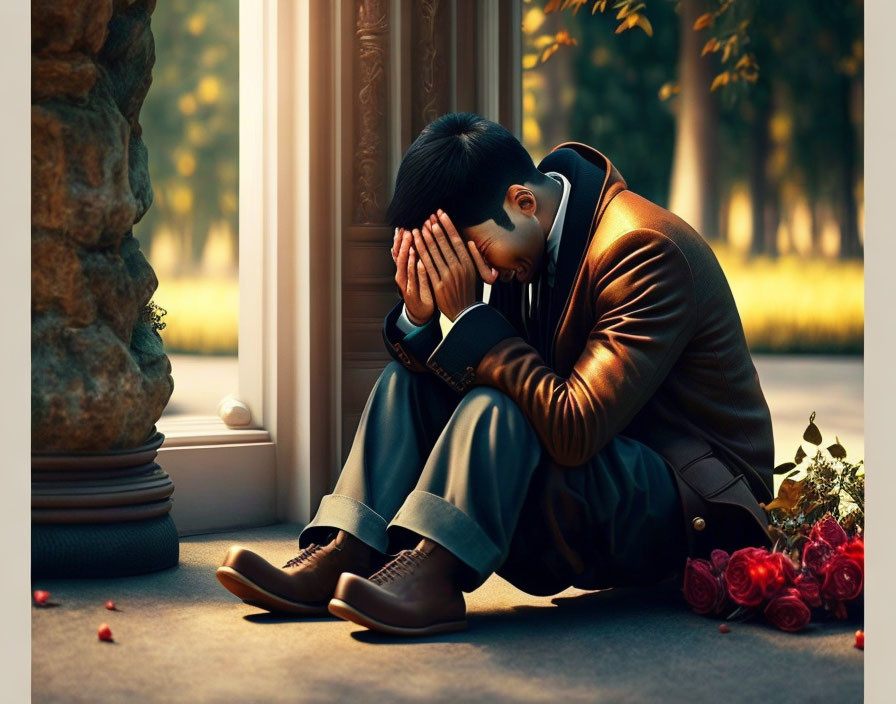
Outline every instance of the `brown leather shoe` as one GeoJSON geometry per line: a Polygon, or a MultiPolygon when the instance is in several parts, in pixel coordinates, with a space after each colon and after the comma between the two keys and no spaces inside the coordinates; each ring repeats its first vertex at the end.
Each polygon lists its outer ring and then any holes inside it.
{"type": "Polygon", "coordinates": [[[461,630],[467,628],[464,596],[455,578],[460,561],[445,548],[428,539],[423,539],[414,550],[401,550],[396,557],[367,579],[348,572],[341,575],[328,608],[332,614],[374,630],[397,635],[424,635],[461,630]]]}
{"type": "Polygon", "coordinates": [[[246,603],[270,611],[304,615],[321,615],[327,613],[327,605],[334,592],[339,576],[343,571],[350,570],[369,575],[381,565],[385,557],[350,533],[339,529],[335,538],[325,545],[312,542],[281,568],[276,567],[254,552],[236,545],[229,549],[221,566],[216,571],[216,576],[223,586],[246,603]]]}

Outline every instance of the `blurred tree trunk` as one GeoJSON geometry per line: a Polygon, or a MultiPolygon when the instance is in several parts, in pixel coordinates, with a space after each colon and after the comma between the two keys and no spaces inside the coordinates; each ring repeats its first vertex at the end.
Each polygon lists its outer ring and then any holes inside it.
{"type": "Polygon", "coordinates": [[[768,164],[771,148],[770,121],[772,110],[771,90],[761,75],[755,91],[749,137],[749,174],[752,220],[751,254],[777,256],[777,242],[776,237],[778,208],[776,190],[769,181],[768,164]]]}
{"type": "Polygon", "coordinates": [[[858,155],[855,130],[852,118],[853,80],[850,76],[844,75],[840,77],[838,108],[841,112],[840,122],[842,133],[841,137],[842,151],[839,169],[841,202],[840,214],[840,259],[862,258],[863,253],[858,231],[858,210],[855,192],[858,155]]]}
{"type": "Polygon", "coordinates": [[[693,30],[694,22],[705,9],[702,0],[681,0],[679,12],[679,81],[681,89],[677,99],[676,136],[671,181],[669,209],[684,219],[707,239],[719,239],[719,205],[717,156],[718,150],[718,111],[714,94],[710,92],[712,76],[711,56],[700,57],[703,42],[700,35],[693,30]]]}
{"type": "Polygon", "coordinates": [[[823,218],[824,214],[822,208],[821,200],[819,196],[815,195],[810,198],[809,208],[810,212],[811,250],[813,255],[817,256],[822,253],[821,232],[822,234],[823,218]]]}

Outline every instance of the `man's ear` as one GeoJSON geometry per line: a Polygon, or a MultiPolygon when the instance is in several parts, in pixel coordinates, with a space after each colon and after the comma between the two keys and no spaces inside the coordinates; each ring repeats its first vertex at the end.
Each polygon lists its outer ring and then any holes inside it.
{"type": "Polygon", "coordinates": [[[537,207],[537,202],[534,194],[532,190],[524,185],[515,184],[508,187],[506,198],[507,204],[520,211],[524,216],[528,217],[535,214],[537,207]]]}

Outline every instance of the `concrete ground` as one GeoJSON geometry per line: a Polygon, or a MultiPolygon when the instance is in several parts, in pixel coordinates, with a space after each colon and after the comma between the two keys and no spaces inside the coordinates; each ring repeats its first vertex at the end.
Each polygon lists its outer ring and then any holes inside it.
{"type": "MultiPolygon", "coordinates": [[[[471,701],[743,702],[824,700],[838,703],[861,702],[863,695],[863,653],[852,646],[854,630],[864,627],[861,619],[820,622],[797,634],[783,633],[761,621],[732,623],[730,634],[718,633],[719,621],[692,614],[675,586],[593,592],[571,589],[552,597],[530,597],[495,575],[467,597],[469,631],[418,640],[387,637],[335,618],[296,619],[273,616],[239,601],[220,586],[213,573],[231,544],[244,544],[280,565],[297,552],[298,524],[283,525],[182,539],[179,567],[153,574],[114,580],[42,580],[32,588],[51,591],[51,607],[32,607],[32,702],[208,702],[471,701]],[[101,621],[110,624],[116,642],[100,642],[95,635],[101,621]],[[116,601],[119,612],[104,609],[107,598],[116,601]]],[[[853,458],[863,456],[862,358],[777,357],[756,355],[756,366],[773,415],[777,463],[792,457],[812,410],[826,441],[837,434],[853,458]]],[[[173,359],[180,412],[189,411],[190,389],[201,391],[202,368],[209,379],[229,372],[226,360],[173,359]]],[[[194,394],[195,412],[213,414],[219,386],[194,394]]]]}
{"type": "Polygon", "coordinates": [[[692,613],[672,583],[652,589],[589,591],[569,589],[553,597],[531,597],[494,575],[467,598],[469,630],[421,639],[387,637],[333,617],[283,619],[242,603],[219,585],[213,574],[231,543],[245,544],[280,565],[295,553],[299,525],[282,524],[265,528],[183,539],[179,567],[146,576],[109,580],[44,580],[33,586],[50,591],[52,607],[32,607],[32,702],[398,702],[426,700],[432,702],[711,702],[798,701],[861,702],[863,697],[863,652],[853,648],[853,635],[861,621],[820,622],[797,634],[783,633],[760,621],[731,623],[731,633],[718,633],[718,621],[692,613]],[[108,622],[116,642],[99,642],[96,633],[100,622],[108,622]],[[106,599],[114,599],[120,611],[105,610],[106,599]]]}

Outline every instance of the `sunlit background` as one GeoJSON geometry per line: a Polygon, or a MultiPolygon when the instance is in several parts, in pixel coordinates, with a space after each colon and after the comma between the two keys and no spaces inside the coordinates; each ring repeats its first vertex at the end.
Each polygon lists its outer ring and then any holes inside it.
{"type": "Polygon", "coordinates": [[[753,352],[861,353],[863,349],[863,262],[864,219],[862,169],[863,107],[863,4],[854,0],[789,0],[785,4],[761,1],[671,0],[524,0],[523,143],[537,160],[563,140],[586,142],[604,153],[617,166],[632,190],[672,210],[689,222],[712,244],[731,284],[753,352]],[[748,54],[759,64],[746,72],[748,54]]]}
{"type": "Polygon", "coordinates": [[[151,18],[157,53],[153,81],[142,110],[143,136],[149,150],[149,168],[155,202],[134,230],[160,281],[154,300],[167,311],[161,333],[168,351],[232,355],[237,353],[238,275],[238,67],[238,0],[170,0],[158,4],[151,18]]]}
{"type": "Polygon", "coordinates": [[[162,417],[215,416],[222,396],[238,392],[238,147],[239,47],[238,0],[170,0],[157,4],[151,20],[157,53],[152,84],[142,110],[143,137],[149,151],[149,170],[154,193],[154,204],[134,230],[160,282],[153,299],[165,312],[161,333],[171,362],[175,389],[162,417]]]}
{"type": "MultiPolygon", "coordinates": [[[[711,23],[695,31],[702,13],[726,5],[718,0],[608,0],[523,0],[523,143],[537,161],[561,141],[587,142],[607,155],[620,170],[631,189],[683,216],[711,243],[729,278],[752,351],[757,353],[861,355],[863,348],[863,262],[864,218],[862,172],[863,73],[862,3],[855,0],[794,0],[784,3],[738,0],[711,23]],[[754,56],[755,66],[738,57],[754,56]]],[[[235,387],[238,328],[238,0],[171,0],[157,5],[152,21],[156,45],[155,75],[141,115],[156,200],[135,231],[160,281],[154,300],[167,311],[161,333],[173,362],[176,389],[166,414],[213,412],[218,398],[235,387]]]]}

